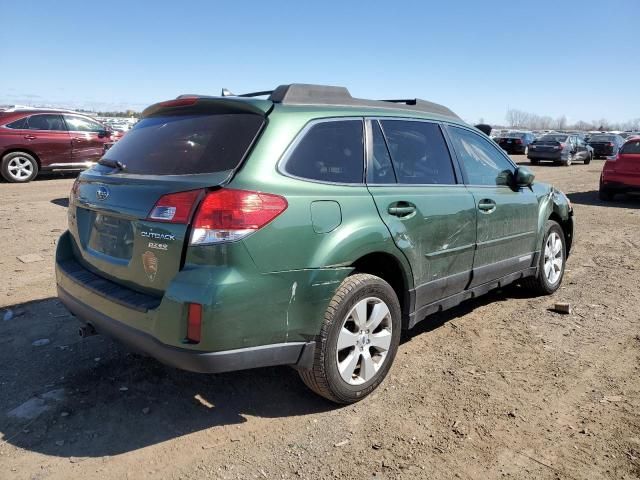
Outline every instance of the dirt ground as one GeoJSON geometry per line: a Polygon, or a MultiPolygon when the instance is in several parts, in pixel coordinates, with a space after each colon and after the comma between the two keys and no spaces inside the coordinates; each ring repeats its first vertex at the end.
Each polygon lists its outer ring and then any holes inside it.
{"type": "Polygon", "coordinates": [[[337,407],[307,391],[292,368],[275,368],[216,375],[182,373],[131,353],[110,339],[98,336],[80,340],[76,322],[55,299],[53,257],[56,240],[66,226],[66,198],[74,178],[46,178],[27,185],[0,184],[0,273],[0,479],[291,478],[392,478],[638,479],[640,470],[640,198],[622,198],[606,205],[596,198],[602,160],[587,165],[532,167],[540,181],[552,182],[570,195],[577,216],[577,238],[562,287],[553,297],[530,297],[517,286],[498,291],[422,322],[403,343],[390,374],[377,392],[355,406],[337,407]],[[571,301],[575,313],[564,316],[549,310],[555,301],[571,301]]]}

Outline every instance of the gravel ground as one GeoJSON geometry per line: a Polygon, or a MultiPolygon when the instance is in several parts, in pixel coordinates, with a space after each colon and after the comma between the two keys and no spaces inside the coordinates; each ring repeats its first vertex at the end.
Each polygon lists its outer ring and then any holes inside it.
{"type": "Polygon", "coordinates": [[[177,371],[131,353],[110,339],[98,336],[79,340],[76,323],[54,297],[53,256],[56,239],[66,227],[66,199],[73,177],[44,178],[27,185],[0,184],[0,236],[5,254],[0,259],[0,421],[0,479],[241,478],[397,478],[640,479],[640,198],[624,198],[606,205],[596,198],[601,160],[587,165],[532,167],[540,181],[552,182],[569,194],[577,215],[577,239],[561,289],[552,297],[532,297],[516,286],[503,289],[422,322],[403,342],[389,377],[377,392],[355,406],[337,407],[309,393],[290,368],[274,368],[217,375],[199,375],[177,371]],[[568,301],[575,307],[572,315],[561,315],[549,310],[556,301],[568,301]]]}

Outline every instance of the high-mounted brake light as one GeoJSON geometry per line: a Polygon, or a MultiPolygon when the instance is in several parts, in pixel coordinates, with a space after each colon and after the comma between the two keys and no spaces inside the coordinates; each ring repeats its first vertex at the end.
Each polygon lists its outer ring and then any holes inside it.
{"type": "Polygon", "coordinates": [[[252,191],[228,189],[221,189],[207,194],[196,213],[194,217],[190,245],[201,245],[214,244],[238,240],[263,227],[285,211],[288,205],[286,199],[277,195],[252,191]]]}
{"type": "Polygon", "coordinates": [[[172,107],[187,106],[192,105],[196,103],[199,98],[195,96],[193,97],[189,97],[171,100],[165,101],[158,104],[163,107],[172,107]]]}
{"type": "Polygon", "coordinates": [[[182,224],[187,224],[190,219],[197,201],[204,190],[193,190],[165,195],[159,199],[146,219],[155,221],[182,224]]]}

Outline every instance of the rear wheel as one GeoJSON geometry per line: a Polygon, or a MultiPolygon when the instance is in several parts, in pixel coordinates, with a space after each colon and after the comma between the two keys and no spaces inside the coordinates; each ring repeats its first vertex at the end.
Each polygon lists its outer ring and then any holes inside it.
{"type": "Polygon", "coordinates": [[[534,165],[535,165],[539,164],[539,160],[537,159],[529,159],[531,164],[534,165]]]}
{"type": "Polygon", "coordinates": [[[0,168],[0,172],[6,181],[14,183],[25,183],[30,181],[36,177],[38,173],[38,165],[34,157],[24,152],[12,152],[3,156],[0,168]]]}
{"type": "Polygon", "coordinates": [[[572,155],[570,154],[568,154],[567,158],[563,163],[564,166],[570,166],[572,163],[572,155]]]}
{"type": "Polygon", "coordinates": [[[564,274],[566,259],[566,250],[564,234],[560,225],[556,222],[552,220],[547,220],[545,227],[545,234],[543,238],[538,266],[538,271],[536,276],[527,278],[522,282],[522,285],[536,293],[547,295],[554,293],[560,286],[564,274]]]}
{"type": "Polygon", "coordinates": [[[593,158],[593,155],[591,154],[587,154],[589,155],[585,158],[584,163],[586,165],[590,164],[593,158]]]}
{"type": "Polygon", "coordinates": [[[300,370],[300,375],[305,384],[316,393],[334,402],[345,404],[357,402],[375,390],[388,373],[397,351],[401,332],[400,306],[396,294],[389,284],[379,277],[367,274],[355,274],[345,279],[332,299],[326,311],[316,347],[313,366],[310,370],[300,370]]]}

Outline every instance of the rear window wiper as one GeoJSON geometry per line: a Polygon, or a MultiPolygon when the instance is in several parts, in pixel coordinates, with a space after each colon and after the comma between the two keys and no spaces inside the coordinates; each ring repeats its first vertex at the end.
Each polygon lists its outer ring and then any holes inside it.
{"type": "Polygon", "coordinates": [[[123,171],[126,169],[126,165],[119,161],[102,158],[98,161],[98,164],[107,166],[118,170],[123,171]]]}

